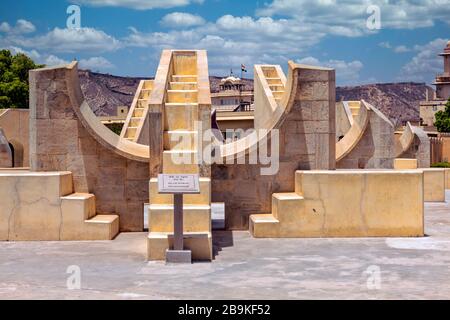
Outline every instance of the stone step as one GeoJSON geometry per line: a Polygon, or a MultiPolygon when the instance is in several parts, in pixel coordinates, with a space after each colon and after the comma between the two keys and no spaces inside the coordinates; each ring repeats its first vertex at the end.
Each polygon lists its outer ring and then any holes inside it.
{"type": "Polygon", "coordinates": [[[95,197],[93,194],[81,193],[75,193],[67,196],[61,197],[61,205],[62,211],[66,214],[68,219],[76,221],[82,221],[90,219],[96,215],[96,206],[95,197]]]}
{"type": "Polygon", "coordinates": [[[196,75],[172,75],[172,82],[197,82],[198,78],[196,75]]]}
{"type": "Polygon", "coordinates": [[[142,118],[140,117],[132,117],[130,121],[130,127],[138,127],[140,124],[142,120],[142,118]]]}
{"type": "Polygon", "coordinates": [[[303,206],[303,197],[298,195],[297,193],[276,193],[272,195],[272,216],[276,219],[283,222],[288,222],[293,219],[298,219],[300,213],[301,213],[303,206]]]}
{"type": "Polygon", "coordinates": [[[145,89],[141,90],[139,97],[139,100],[148,100],[151,94],[152,90],[150,89],[145,89]]]}
{"type": "MultiPolygon", "coordinates": [[[[200,178],[200,194],[192,195],[184,194],[184,203],[192,205],[209,205],[211,202],[211,178],[200,178]]],[[[149,191],[150,195],[149,199],[152,204],[158,204],[169,205],[173,204],[173,195],[167,194],[158,194],[158,179],[153,177],[150,181],[149,191]]]]}
{"type": "Polygon", "coordinates": [[[115,238],[119,232],[119,215],[97,215],[90,219],[85,221],[86,228],[85,230],[86,234],[86,238],[90,240],[111,240],[115,238]]]}
{"type": "Polygon", "coordinates": [[[165,103],[165,127],[165,131],[174,131],[178,130],[193,131],[194,129],[194,122],[198,120],[198,103],[165,103]]]}
{"type": "Polygon", "coordinates": [[[197,143],[197,131],[183,131],[180,130],[176,131],[164,131],[164,150],[195,150],[197,143]]]}
{"type": "Polygon", "coordinates": [[[146,109],[144,108],[148,106],[148,100],[144,99],[139,99],[137,103],[136,108],[141,109],[146,109]]]}
{"type": "MultiPolygon", "coordinates": [[[[183,228],[184,232],[211,232],[211,205],[194,205],[184,204],[183,207],[184,227],[183,228]]],[[[151,204],[149,207],[149,221],[148,223],[150,232],[173,232],[174,224],[174,205],[169,205],[151,204]]]]}
{"type": "Polygon", "coordinates": [[[199,174],[199,166],[197,162],[197,151],[163,151],[163,174],[199,174]]]}
{"type": "Polygon", "coordinates": [[[167,93],[168,93],[167,98],[169,103],[195,103],[198,99],[198,90],[168,90],[167,93]]]}
{"type": "Polygon", "coordinates": [[[250,216],[249,223],[249,230],[253,237],[258,238],[267,238],[274,237],[274,238],[278,236],[280,222],[271,214],[256,214],[250,216]]]}
{"type": "Polygon", "coordinates": [[[144,83],[142,89],[148,89],[152,90],[154,85],[154,81],[152,80],[144,80],[144,83]]]}
{"type": "Polygon", "coordinates": [[[137,130],[139,128],[135,127],[128,127],[125,135],[125,138],[134,138],[136,136],[137,130]]]}
{"type": "Polygon", "coordinates": [[[197,82],[170,82],[170,90],[197,90],[198,85],[197,82]]]}
{"type": "Polygon", "coordinates": [[[143,108],[135,108],[133,113],[133,117],[140,118],[142,118],[144,114],[145,109],[143,108]]]}
{"type": "Polygon", "coordinates": [[[63,241],[83,241],[106,240],[112,240],[119,232],[119,215],[96,215],[95,197],[93,194],[81,193],[76,193],[67,196],[61,197],[61,216],[62,220],[61,224],[60,239],[63,241]]]}
{"type": "Polygon", "coordinates": [[[272,93],[273,95],[276,99],[279,98],[281,99],[283,97],[284,91],[273,91],[272,93]]]}
{"type": "MultiPolygon", "coordinates": [[[[184,234],[184,249],[192,251],[192,259],[200,261],[211,261],[213,257],[212,235],[211,232],[192,232],[184,234]]],[[[166,254],[166,250],[173,248],[173,233],[157,232],[150,232],[147,239],[148,256],[148,260],[155,261],[165,260],[166,254]]]]}
{"type": "Polygon", "coordinates": [[[270,87],[270,85],[278,84],[282,84],[282,82],[280,78],[266,78],[266,80],[270,87]]]}

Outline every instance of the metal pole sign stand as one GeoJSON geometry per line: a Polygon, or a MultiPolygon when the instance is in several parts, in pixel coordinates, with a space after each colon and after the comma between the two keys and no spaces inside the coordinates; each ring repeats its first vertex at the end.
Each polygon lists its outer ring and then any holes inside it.
{"type": "Polygon", "coordinates": [[[174,237],[173,248],[169,248],[166,252],[166,263],[192,263],[192,251],[184,249],[183,220],[183,194],[200,194],[199,179],[199,175],[185,174],[160,174],[158,177],[158,190],[160,194],[174,194],[174,237]]]}

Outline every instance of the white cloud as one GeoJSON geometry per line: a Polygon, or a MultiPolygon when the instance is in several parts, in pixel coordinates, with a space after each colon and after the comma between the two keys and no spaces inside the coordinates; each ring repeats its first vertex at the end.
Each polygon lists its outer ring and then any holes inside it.
{"type": "Polygon", "coordinates": [[[32,59],[36,61],[40,59],[41,57],[41,55],[35,50],[28,51],[18,47],[12,46],[4,48],[10,50],[12,54],[16,54],[21,53],[26,55],[32,59]]]}
{"type": "Polygon", "coordinates": [[[7,37],[2,41],[8,44],[28,48],[34,48],[39,50],[57,52],[71,53],[83,51],[84,52],[97,53],[118,50],[121,46],[120,41],[100,30],[92,28],[70,29],[64,29],[56,28],[46,34],[27,38],[20,36],[13,36],[7,37]]]}
{"type": "Polygon", "coordinates": [[[46,57],[43,62],[46,66],[50,67],[54,66],[63,65],[69,64],[69,62],[54,55],[50,55],[46,57]]]}
{"type": "Polygon", "coordinates": [[[267,18],[237,17],[227,15],[219,18],[216,22],[209,22],[204,25],[183,30],[172,30],[165,32],[144,33],[134,28],[130,28],[131,34],[122,42],[126,46],[149,47],[158,52],[163,49],[179,48],[180,44],[185,48],[207,49],[212,74],[227,74],[231,68],[238,69],[241,63],[252,65],[258,63],[280,63],[285,65],[289,59],[294,59],[313,45],[319,42],[325,34],[311,29],[292,20],[267,18]]]}
{"type": "Polygon", "coordinates": [[[4,22],[0,24],[0,32],[4,32],[5,33],[10,32],[11,28],[11,26],[6,22],[4,22]]]}
{"type": "Polygon", "coordinates": [[[418,45],[413,48],[417,53],[410,61],[403,66],[397,78],[398,81],[410,81],[431,82],[436,75],[443,72],[443,58],[437,55],[442,52],[446,45],[448,40],[438,38],[424,45],[418,45]]]}
{"type": "Polygon", "coordinates": [[[168,27],[188,27],[197,26],[205,24],[205,20],[200,16],[187,13],[179,12],[173,12],[163,17],[161,21],[161,24],[168,27]]]}
{"type": "Polygon", "coordinates": [[[317,30],[326,31],[331,34],[340,34],[346,36],[354,36],[371,33],[366,26],[367,19],[371,15],[366,12],[369,5],[375,5],[379,7],[381,12],[381,25],[382,29],[386,28],[399,29],[412,29],[432,26],[439,20],[450,24],[450,4],[449,0],[405,0],[397,1],[375,0],[342,0],[344,1],[330,0],[313,1],[307,0],[274,0],[263,8],[256,12],[261,16],[284,16],[289,17],[306,24],[317,25],[317,30]]]}
{"type": "Polygon", "coordinates": [[[97,70],[99,70],[112,69],[116,67],[108,60],[103,57],[92,57],[88,59],[84,59],[80,60],[79,64],[80,68],[86,69],[97,70]]]}
{"type": "Polygon", "coordinates": [[[115,7],[122,7],[134,9],[139,10],[145,10],[161,8],[168,8],[184,6],[192,4],[200,4],[204,2],[204,0],[75,0],[76,3],[86,5],[100,7],[108,7],[106,6],[115,7]]]}
{"type": "Polygon", "coordinates": [[[35,32],[36,30],[35,26],[30,22],[26,20],[22,19],[18,19],[15,25],[16,26],[11,26],[10,24],[6,22],[2,22],[0,25],[0,32],[10,34],[16,35],[23,34],[27,34],[35,32]]]}
{"type": "Polygon", "coordinates": [[[409,52],[412,50],[407,47],[403,45],[401,45],[394,48],[394,50],[395,53],[404,53],[409,52]]]}
{"type": "Polygon", "coordinates": [[[358,60],[348,62],[341,60],[336,60],[320,61],[316,58],[312,57],[308,57],[295,61],[301,64],[326,67],[332,68],[336,70],[336,77],[338,84],[342,85],[351,84],[355,84],[356,82],[360,82],[360,73],[363,67],[364,67],[363,63],[358,60]]]}

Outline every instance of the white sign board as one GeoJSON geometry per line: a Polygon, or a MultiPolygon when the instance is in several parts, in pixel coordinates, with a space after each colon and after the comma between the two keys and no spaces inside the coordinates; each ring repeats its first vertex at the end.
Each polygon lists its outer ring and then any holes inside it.
{"type": "Polygon", "coordinates": [[[199,175],[187,174],[160,174],[158,177],[158,188],[160,194],[200,194],[199,175]]]}

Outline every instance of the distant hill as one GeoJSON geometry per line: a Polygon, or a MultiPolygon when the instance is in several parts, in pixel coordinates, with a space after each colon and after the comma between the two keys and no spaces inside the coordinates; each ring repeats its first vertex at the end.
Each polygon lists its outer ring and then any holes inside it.
{"type": "MultiPolygon", "coordinates": [[[[347,100],[359,100],[363,99],[370,103],[379,109],[391,119],[395,125],[399,125],[405,121],[419,121],[419,102],[426,99],[426,90],[429,90],[430,97],[432,93],[432,89],[423,83],[409,83],[402,83],[368,84],[369,85],[337,87],[336,96],[336,101],[347,100]]],[[[115,115],[117,106],[130,106],[140,80],[150,78],[121,77],[81,70],[79,72],[81,87],[86,99],[97,116],[102,116],[115,115]]],[[[218,92],[221,77],[210,77],[212,92],[218,92]]],[[[247,90],[253,90],[253,80],[249,79],[243,79],[247,90]]]]}
{"type": "Polygon", "coordinates": [[[427,89],[431,98],[433,90],[424,83],[399,83],[371,84],[358,86],[338,87],[336,91],[336,101],[347,100],[359,100],[364,99],[387,115],[395,125],[400,125],[406,121],[412,121],[417,122],[420,120],[419,109],[419,103],[426,99],[426,93],[427,89]]]}

